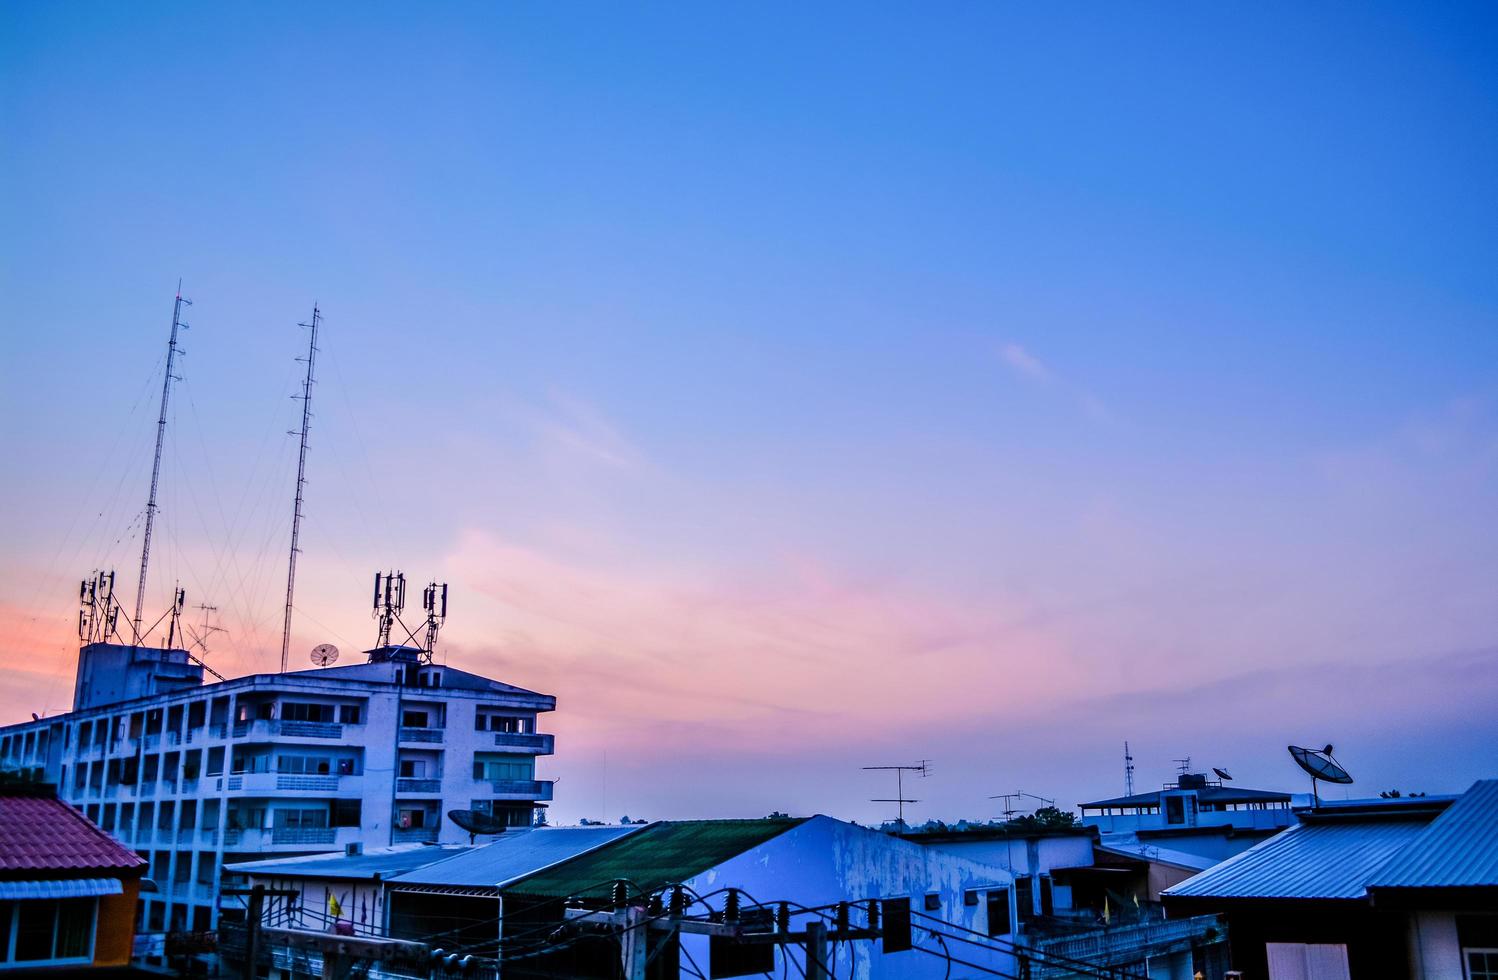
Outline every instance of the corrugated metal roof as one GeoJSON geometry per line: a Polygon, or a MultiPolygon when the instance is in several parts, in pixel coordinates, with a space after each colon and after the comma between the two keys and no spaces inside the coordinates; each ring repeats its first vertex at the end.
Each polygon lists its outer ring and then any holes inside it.
{"type": "Polygon", "coordinates": [[[0,881],[0,900],[64,899],[118,895],[123,893],[123,883],[118,879],[73,879],[30,881],[0,881]]]}
{"type": "Polygon", "coordinates": [[[1484,780],[1476,783],[1406,847],[1375,872],[1368,881],[1369,888],[1498,887],[1498,780],[1484,780]]]}
{"type": "Polygon", "coordinates": [[[1430,823],[1422,818],[1331,823],[1301,823],[1163,892],[1169,898],[1359,899],[1366,896],[1365,883],[1371,874],[1420,834],[1430,823]]]}
{"type": "Polygon", "coordinates": [[[263,877],[337,879],[371,879],[377,876],[386,878],[450,858],[457,853],[472,849],[466,846],[441,846],[415,844],[369,849],[360,854],[349,856],[341,852],[289,858],[276,858],[226,865],[231,872],[263,877]]]}
{"type": "Polygon", "coordinates": [[[759,845],[803,823],[805,819],[762,819],[754,820],[711,820],[656,823],[621,841],[511,884],[507,890],[528,894],[555,896],[606,895],[615,879],[627,879],[643,891],[653,891],[669,884],[681,882],[759,845]]]}
{"type": "Polygon", "coordinates": [[[391,880],[392,887],[416,885],[495,888],[516,878],[532,874],[587,853],[645,829],[639,826],[602,826],[567,828],[539,828],[508,832],[485,844],[397,876],[391,880]]]}
{"type": "Polygon", "coordinates": [[[67,872],[104,869],[133,871],[144,867],[146,862],[95,825],[72,807],[52,797],[24,794],[0,796],[0,872],[67,872]]]}

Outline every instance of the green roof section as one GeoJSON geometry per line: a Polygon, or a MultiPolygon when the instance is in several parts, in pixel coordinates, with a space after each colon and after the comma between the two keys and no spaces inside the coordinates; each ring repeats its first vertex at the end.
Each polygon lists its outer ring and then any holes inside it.
{"type": "Polygon", "coordinates": [[[505,892],[556,897],[604,897],[610,894],[614,880],[625,879],[632,883],[631,895],[658,890],[667,885],[679,883],[758,846],[804,823],[807,818],[773,818],[752,820],[706,820],[657,823],[631,835],[507,885],[505,892]]]}

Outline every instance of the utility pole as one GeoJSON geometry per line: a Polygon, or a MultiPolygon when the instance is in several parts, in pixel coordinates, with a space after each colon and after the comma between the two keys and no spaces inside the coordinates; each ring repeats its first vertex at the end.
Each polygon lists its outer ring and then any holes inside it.
{"type": "Polygon", "coordinates": [[[183,305],[191,305],[191,301],[182,298],[180,278],[175,303],[160,407],[150,488],[146,510],[142,552],[133,623],[134,643],[140,643],[143,608],[154,519],[157,509],[157,496],[169,400],[172,382],[181,379],[174,376],[175,360],[179,350],[177,341],[179,328],[186,329],[188,325],[181,322],[180,316],[183,305]]]}
{"type": "Polygon", "coordinates": [[[830,971],[828,967],[828,953],[825,933],[827,927],[820,921],[814,920],[807,923],[805,927],[805,980],[830,980],[830,971]]]}
{"type": "Polygon", "coordinates": [[[289,558],[280,665],[280,672],[287,672],[292,617],[295,575],[298,550],[299,531],[304,496],[305,470],[310,422],[310,392],[315,379],[314,370],[320,315],[318,307],[315,302],[311,322],[300,326],[310,327],[310,335],[303,388],[299,456],[289,558]]]}

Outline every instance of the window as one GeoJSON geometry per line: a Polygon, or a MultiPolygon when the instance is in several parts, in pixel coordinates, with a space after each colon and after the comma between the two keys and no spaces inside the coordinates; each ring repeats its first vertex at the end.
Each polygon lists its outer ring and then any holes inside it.
{"type": "Polygon", "coordinates": [[[275,827],[304,828],[324,828],[328,826],[328,813],[326,809],[288,809],[274,811],[275,827]]]}
{"type": "Polygon", "coordinates": [[[287,702],[282,705],[282,720],[330,723],[334,720],[334,710],[332,705],[323,704],[287,702]]]}
{"type": "Polygon", "coordinates": [[[1479,949],[1467,948],[1463,950],[1467,972],[1467,980],[1498,980],[1498,949],[1479,949]]]}
{"type": "Polygon", "coordinates": [[[333,826],[338,827],[356,827],[361,825],[362,803],[359,799],[345,800],[340,799],[333,802],[333,826]]]}
{"type": "Polygon", "coordinates": [[[37,964],[71,962],[86,962],[92,958],[96,900],[91,898],[54,901],[0,902],[0,961],[37,964]]]}
{"type": "Polygon", "coordinates": [[[358,705],[343,705],[339,707],[339,723],[349,725],[356,725],[361,723],[361,707],[358,705]]]}
{"type": "Polygon", "coordinates": [[[427,728],[429,715],[426,711],[413,710],[405,710],[402,714],[402,726],[410,728],[427,728]]]}
{"type": "Polygon", "coordinates": [[[1177,796],[1166,797],[1166,820],[1168,824],[1184,824],[1184,798],[1177,796]]]}
{"type": "Polygon", "coordinates": [[[426,814],[425,809],[401,809],[398,815],[398,826],[402,829],[419,829],[424,827],[426,814]]]}
{"type": "Polygon", "coordinates": [[[400,778],[425,778],[426,774],[426,761],[417,759],[405,759],[400,761],[400,778]]]}
{"type": "Polygon", "coordinates": [[[990,937],[1006,935],[1011,932],[1009,894],[1007,890],[992,890],[987,893],[987,932],[990,937]]]}

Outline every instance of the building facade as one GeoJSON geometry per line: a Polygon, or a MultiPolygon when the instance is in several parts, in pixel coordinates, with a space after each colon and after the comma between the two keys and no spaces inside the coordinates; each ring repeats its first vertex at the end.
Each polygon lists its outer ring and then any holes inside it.
{"type": "Polygon", "coordinates": [[[278,674],[261,674],[204,685],[202,669],[182,651],[92,643],[81,651],[73,712],[0,728],[0,768],[57,784],[59,796],[150,863],[147,874],[160,890],[142,901],[140,931],[149,934],[213,929],[222,913],[242,916],[242,902],[220,897],[223,865],[271,854],[292,855],[420,842],[468,843],[468,834],[443,817],[448,809],[478,809],[516,827],[536,823],[552,793],[552,782],[536,778],[536,760],[553,752],[553,737],[537,731],[537,715],[554,709],[556,699],[428,661],[410,647],[371,650],[366,663],[278,674]]]}

